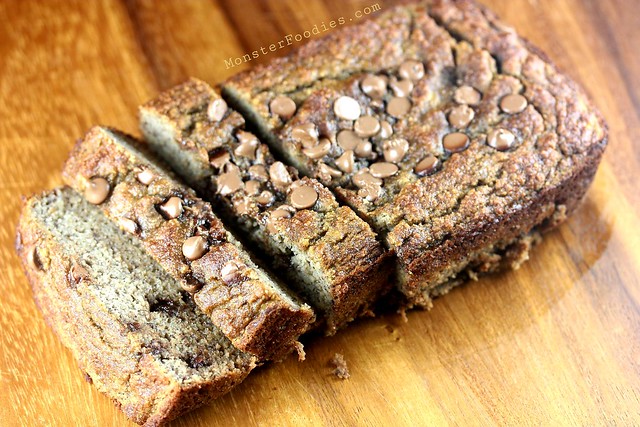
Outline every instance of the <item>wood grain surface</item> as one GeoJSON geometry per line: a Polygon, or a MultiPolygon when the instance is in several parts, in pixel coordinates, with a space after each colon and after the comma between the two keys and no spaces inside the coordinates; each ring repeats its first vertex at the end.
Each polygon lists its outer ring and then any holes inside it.
{"type": "MultiPolygon", "coordinates": [[[[307,360],[301,363],[293,359],[260,369],[227,396],[174,422],[176,426],[259,425],[410,425],[441,424],[474,425],[640,425],[640,192],[637,185],[640,166],[640,5],[637,0],[483,0],[521,33],[548,52],[560,67],[586,87],[610,124],[610,146],[585,203],[567,223],[547,237],[520,270],[486,278],[458,289],[437,301],[431,312],[409,312],[406,324],[398,314],[360,321],[334,337],[306,339],[307,360]],[[329,361],[336,352],[344,355],[352,375],[348,381],[334,378],[329,361]]],[[[111,125],[137,133],[136,106],[190,75],[215,83],[251,64],[227,70],[223,62],[340,16],[350,17],[376,0],[167,0],[41,1],[3,0],[0,4],[0,277],[2,288],[0,311],[0,425],[130,425],[122,413],[85,381],[71,356],[58,342],[38,312],[12,246],[21,196],[61,184],[59,172],[71,146],[93,123],[111,125]]],[[[285,53],[285,49],[259,58],[257,63],[285,53]]],[[[379,0],[383,10],[393,3],[379,0]]]]}

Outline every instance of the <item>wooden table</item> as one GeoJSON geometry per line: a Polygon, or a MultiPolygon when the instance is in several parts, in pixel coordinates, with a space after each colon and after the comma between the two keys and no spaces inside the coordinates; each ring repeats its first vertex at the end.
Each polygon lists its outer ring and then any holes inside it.
{"type": "MultiPolygon", "coordinates": [[[[640,193],[637,180],[640,167],[640,9],[637,0],[484,0],[522,33],[545,50],[564,70],[585,85],[610,123],[610,146],[585,203],[567,223],[548,236],[521,270],[482,279],[437,301],[431,312],[410,312],[406,324],[398,314],[358,322],[333,338],[306,340],[307,361],[291,360],[256,371],[246,382],[218,401],[177,421],[176,425],[284,424],[367,425],[457,424],[610,425],[640,425],[640,193]],[[328,362],[336,352],[344,354],[352,375],[348,381],[336,379],[328,362]]],[[[374,0],[289,0],[41,1],[3,0],[0,4],[0,235],[2,299],[0,310],[0,425],[129,425],[123,414],[86,382],[71,356],[58,342],[36,308],[12,246],[21,196],[60,184],[59,170],[73,142],[94,123],[113,125],[137,134],[136,106],[190,75],[215,83],[245,67],[226,69],[223,61],[341,16],[351,16],[374,0]]],[[[391,2],[379,0],[384,10],[391,2]]]]}

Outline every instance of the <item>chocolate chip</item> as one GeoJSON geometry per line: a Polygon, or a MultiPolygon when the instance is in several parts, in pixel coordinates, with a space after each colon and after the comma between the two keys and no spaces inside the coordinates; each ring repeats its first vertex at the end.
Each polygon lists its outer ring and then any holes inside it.
{"type": "Polygon", "coordinates": [[[182,201],[179,197],[173,196],[169,198],[159,206],[159,209],[165,219],[173,219],[178,217],[182,214],[183,210],[183,205],[182,201]]]}
{"type": "Polygon", "coordinates": [[[138,232],[139,228],[137,222],[131,219],[124,217],[122,217],[118,219],[119,226],[126,231],[131,234],[135,234],[138,232]]]}
{"type": "Polygon", "coordinates": [[[455,153],[463,151],[469,146],[470,140],[468,136],[464,133],[454,132],[446,135],[443,139],[443,145],[446,150],[452,153],[455,153]]]}
{"type": "Polygon", "coordinates": [[[229,162],[231,158],[229,152],[225,149],[221,147],[213,150],[209,153],[209,159],[210,165],[214,167],[219,170],[220,170],[229,162]]]}
{"type": "Polygon", "coordinates": [[[350,150],[346,150],[340,157],[338,157],[335,161],[336,166],[343,172],[347,173],[351,173],[353,171],[355,158],[354,157],[354,151],[350,150]]]}
{"type": "Polygon", "coordinates": [[[209,105],[207,111],[207,115],[209,119],[213,122],[218,122],[222,120],[228,109],[227,103],[221,98],[217,98],[212,101],[209,105]]]}
{"type": "Polygon", "coordinates": [[[267,222],[267,227],[268,231],[272,232],[272,233],[277,231],[276,224],[277,221],[282,218],[291,218],[295,213],[295,208],[288,205],[282,205],[270,212],[267,222]]]}
{"type": "Polygon", "coordinates": [[[316,146],[309,148],[305,148],[302,150],[305,155],[310,158],[315,160],[319,159],[323,157],[329,153],[331,149],[331,141],[326,138],[322,138],[316,146]]]}
{"type": "MultiPolygon", "coordinates": [[[[233,165],[235,167],[227,167],[227,172],[220,175],[217,179],[217,190],[220,195],[224,196],[232,194],[239,190],[243,188],[243,183],[241,174],[238,168],[233,165]]],[[[232,165],[230,162],[226,165],[232,165]]]]}
{"type": "Polygon", "coordinates": [[[369,170],[372,176],[378,178],[386,178],[394,175],[398,172],[398,168],[395,164],[387,162],[377,162],[370,165],[369,170]]]}
{"type": "Polygon", "coordinates": [[[246,157],[254,161],[256,157],[256,151],[260,144],[260,143],[257,137],[251,133],[244,131],[238,131],[236,136],[241,144],[235,148],[234,153],[237,157],[238,156],[246,157]]]}
{"type": "Polygon", "coordinates": [[[294,126],[291,132],[291,137],[296,141],[300,142],[304,148],[309,148],[315,146],[318,142],[319,135],[318,131],[316,127],[313,123],[304,123],[294,126]]]}
{"type": "Polygon", "coordinates": [[[193,274],[187,273],[183,278],[180,283],[182,288],[186,291],[192,294],[198,291],[202,288],[204,284],[193,276],[193,274]]]}
{"type": "Polygon", "coordinates": [[[242,143],[237,147],[235,148],[234,153],[237,156],[245,157],[255,161],[256,155],[256,151],[259,145],[258,140],[249,142],[242,143]]]}
{"type": "Polygon", "coordinates": [[[288,120],[295,114],[296,110],[296,105],[294,101],[290,98],[283,95],[279,95],[271,101],[269,105],[272,114],[278,115],[282,120],[288,120]]]}
{"type": "Polygon", "coordinates": [[[412,81],[407,79],[399,80],[392,78],[389,84],[395,96],[405,98],[411,95],[414,85],[412,81]]]}
{"type": "Polygon", "coordinates": [[[424,65],[420,62],[412,60],[408,60],[403,63],[398,70],[398,74],[401,78],[406,79],[413,81],[417,81],[424,77],[425,72],[424,65]]]}
{"type": "Polygon", "coordinates": [[[242,199],[237,199],[233,201],[233,206],[236,214],[239,215],[247,215],[251,214],[253,205],[251,201],[252,200],[250,200],[246,198],[240,198],[242,199]]]}
{"type": "Polygon", "coordinates": [[[255,142],[259,142],[257,137],[252,133],[247,131],[242,130],[238,130],[235,135],[239,143],[255,142]]]}
{"type": "Polygon", "coordinates": [[[400,118],[405,115],[410,111],[411,107],[411,102],[408,98],[400,97],[394,97],[388,102],[386,110],[389,115],[395,118],[400,118]]]}
{"type": "Polygon", "coordinates": [[[89,181],[85,190],[84,195],[87,201],[91,203],[96,205],[100,204],[104,202],[108,196],[110,191],[110,186],[107,180],[103,178],[99,177],[92,177],[89,181]]]}
{"type": "Polygon", "coordinates": [[[246,194],[252,196],[256,195],[260,192],[261,184],[260,182],[254,180],[250,180],[246,182],[245,182],[244,186],[246,194]]]}
{"type": "Polygon", "coordinates": [[[356,147],[354,151],[356,155],[360,158],[369,158],[372,156],[373,152],[373,147],[370,141],[361,141],[356,147]]]}
{"type": "Polygon", "coordinates": [[[243,266],[235,260],[231,260],[224,265],[220,271],[220,275],[222,279],[222,281],[229,285],[237,284],[241,281],[242,277],[241,271],[243,266]]]}
{"type": "Polygon", "coordinates": [[[384,182],[379,178],[374,177],[370,172],[368,168],[364,168],[355,173],[352,178],[352,182],[357,186],[361,188],[367,185],[376,185],[380,186],[384,182]]]}
{"type": "Polygon", "coordinates": [[[151,170],[145,168],[138,172],[136,176],[137,180],[141,183],[145,185],[149,185],[155,178],[155,176],[151,170]]]}
{"type": "Polygon", "coordinates": [[[269,177],[268,173],[265,166],[263,165],[251,165],[248,170],[250,177],[255,180],[262,182],[264,182],[268,181],[269,177]]]}
{"type": "Polygon", "coordinates": [[[302,186],[295,188],[290,195],[291,205],[298,209],[304,209],[312,207],[316,202],[318,198],[318,194],[314,188],[306,185],[302,185],[302,186]]]}
{"type": "Polygon", "coordinates": [[[272,204],[275,200],[275,197],[273,193],[267,190],[260,192],[260,194],[255,198],[256,202],[263,206],[268,206],[272,204]]]}
{"type": "Polygon", "coordinates": [[[334,103],[333,108],[335,113],[337,117],[343,120],[348,120],[352,121],[358,119],[359,116],[360,118],[361,110],[360,106],[355,99],[348,96],[340,96],[334,103]]]}
{"type": "Polygon", "coordinates": [[[364,78],[361,83],[361,88],[365,94],[374,99],[380,99],[385,95],[387,87],[387,82],[384,77],[371,75],[364,78]]]}
{"type": "Polygon", "coordinates": [[[334,178],[338,178],[342,176],[342,172],[323,163],[320,163],[318,169],[318,178],[324,182],[330,182],[334,178]]]}
{"type": "Polygon", "coordinates": [[[357,146],[362,140],[354,131],[350,130],[341,130],[337,135],[337,141],[339,146],[345,151],[350,150],[354,150],[357,146]]]}
{"type": "Polygon", "coordinates": [[[363,198],[371,202],[377,200],[380,196],[382,192],[382,189],[380,185],[370,184],[364,184],[358,191],[358,195],[363,198]]]}
{"type": "Polygon", "coordinates": [[[403,138],[395,138],[384,141],[383,146],[383,154],[386,161],[389,162],[396,163],[402,161],[409,149],[409,144],[407,140],[403,138]]]}
{"type": "Polygon", "coordinates": [[[273,211],[272,213],[276,212],[280,212],[275,216],[287,217],[289,218],[293,216],[296,212],[296,210],[291,206],[286,204],[282,204],[273,211]]]}
{"type": "Polygon", "coordinates": [[[244,215],[248,214],[251,210],[251,201],[246,198],[240,198],[242,199],[237,199],[233,201],[233,206],[236,214],[239,215],[244,215]]]}
{"type": "Polygon", "coordinates": [[[489,132],[487,139],[487,144],[493,148],[501,151],[505,151],[512,147],[515,142],[515,135],[508,130],[504,129],[495,129],[489,132]]]}
{"type": "Polygon", "coordinates": [[[503,112],[510,114],[514,114],[522,112],[527,107],[528,103],[527,99],[523,96],[519,94],[511,94],[502,98],[500,103],[500,107],[503,112]]]}
{"type": "Polygon", "coordinates": [[[366,138],[371,137],[377,134],[380,130],[380,123],[378,119],[372,116],[366,115],[367,116],[362,116],[357,119],[354,125],[354,130],[358,137],[366,138]]]}
{"type": "Polygon", "coordinates": [[[283,163],[278,161],[272,164],[269,169],[269,175],[272,182],[277,188],[282,190],[289,186],[292,182],[291,177],[286,167],[283,163]]]}
{"type": "Polygon", "coordinates": [[[436,170],[439,165],[439,161],[434,155],[430,154],[424,158],[415,166],[414,171],[418,176],[424,176],[436,170]]]}
{"type": "Polygon", "coordinates": [[[386,139],[393,135],[393,129],[390,123],[386,121],[382,121],[381,124],[381,128],[379,134],[380,138],[385,139],[386,139]]]}
{"type": "Polygon", "coordinates": [[[201,236],[193,236],[185,240],[182,247],[182,253],[187,259],[192,261],[200,258],[204,255],[207,250],[207,242],[205,238],[201,236]]]}
{"type": "Polygon", "coordinates": [[[460,129],[466,128],[475,116],[475,111],[465,104],[464,105],[460,105],[452,109],[448,116],[448,120],[451,126],[460,129]]]}
{"type": "Polygon", "coordinates": [[[454,94],[454,99],[457,103],[462,104],[466,104],[474,106],[480,103],[481,99],[481,94],[477,90],[470,86],[463,86],[458,88],[457,88],[454,94]]]}

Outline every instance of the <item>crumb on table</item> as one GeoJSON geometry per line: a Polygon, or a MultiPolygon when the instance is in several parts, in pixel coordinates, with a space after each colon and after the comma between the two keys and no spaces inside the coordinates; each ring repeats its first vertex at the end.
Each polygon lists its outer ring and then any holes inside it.
{"type": "Polygon", "coordinates": [[[347,365],[343,355],[339,353],[335,353],[332,359],[331,358],[331,363],[335,368],[332,373],[339,379],[349,379],[350,375],[347,365]]]}

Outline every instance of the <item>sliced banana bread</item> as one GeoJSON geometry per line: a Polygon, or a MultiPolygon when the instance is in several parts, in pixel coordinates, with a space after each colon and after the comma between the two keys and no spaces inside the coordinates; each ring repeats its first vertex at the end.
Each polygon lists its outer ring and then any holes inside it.
{"type": "Polygon", "coordinates": [[[297,338],[306,331],[314,320],[314,314],[308,305],[302,303],[281,284],[253,262],[241,245],[214,214],[210,204],[199,199],[193,191],[175,179],[133,138],[115,130],[95,126],[76,144],[65,165],[63,175],[66,183],[80,192],[92,203],[99,205],[105,213],[123,229],[140,240],[147,251],[170,275],[180,281],[184,289],[192,293],[196,303],[239,349],[253,354],[262,359],[280,359],[298,345],[297,338]]]}
{"type": "Polygon", "coordinates": [[[366,222],[361,219],[348,207],[340,207],[331,192],[316,180],[307,178],[299,179],[295,170],[274,159],[267,147],[252,134],[244,130],[244,120],[240,114],[228,108],[224,100],[206,83],[193,79],[162,94],[156,99],[141,107],[140,114],[142,131],[151,148],[159,153],[193,186],[206,194],[216,208],[266,254],[274,269],[289,279],[289,283],[323,314],[327,333],[331,334],[361,313],[368,312],[370,306],[389,286],[389,257],[366,222]]]}
{"type": "Polygon", "coordinates": [[[304,175],[316,178],[334,189],[339,199],[355,209],[383,237],[387,247],[397,254],[399,287],[413,304],[429,306],[432,298],[467,278],[505,266],[518,267],[541,230],[557,224],[578,204],[592,180],[607,142],[607,126],[581,90],[543,55],[483,7],[470,0],[432,0],[395,8],[361,25],[341,29],[324,38],[313,41],[289,55],[240,74],[221,84],[227,101],[248,117],[267,141],[304,175]]]}
{"type": "Polygon", "coordinates": [[[111,398],[129,418],[140,424],[155,426],[170,420],[221,395],[243,380],[256,364],[255,357],[237,350],[231,343],[193,303],[191,297],[150,257],[146,254],[137,240],[119,229],[97,208],[69,188],[63,188],[28,199],[25,203],[18,227],[16,247],[33,290],[34,297],[47,322],[73,354],[96,388],[111,398]]]}

